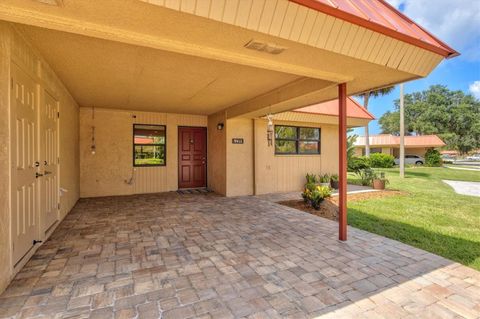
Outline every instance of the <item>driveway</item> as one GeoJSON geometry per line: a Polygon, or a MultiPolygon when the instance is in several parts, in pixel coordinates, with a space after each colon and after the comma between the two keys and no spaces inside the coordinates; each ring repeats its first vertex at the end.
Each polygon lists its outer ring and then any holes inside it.
{"type": "Polygon", "coordinates": [[[30,318],[260,318],[310,318],[319,317],[342,318],[405,318],[410,317],[441,318],[480,317],[480,273],[446,259],[389,239],[349,227],[349,242],[338,242],[337,223],[254,197],[224,198],[214,194],[186,195],[167,193],[159,194],[91,199],[82,199],[27,264],[0,298],[0,316],[30,318]]]}
{"type": "Polygon", "coordinates": [[[480,197],[480,182],[471,182],[461,181],[443,180],[443,182],[447,184],[453,188],[456,193],[464,195],[475,196],[480,197]]]}

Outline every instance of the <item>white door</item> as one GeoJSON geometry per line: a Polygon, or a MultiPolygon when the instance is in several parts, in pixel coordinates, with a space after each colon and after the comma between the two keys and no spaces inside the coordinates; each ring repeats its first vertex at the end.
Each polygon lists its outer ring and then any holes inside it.
{"type": "Polygon", "coordinates": [[[49,228],[58,220],[58,205],[59,201],[58,176],[57,172],[58,164],[58,137],[57,133],[58,113],[58,102],[48,92],[44,91],[43,98],[40,106],[39,123],[40,169],[40,174],[44,175],[39,178],[40,196],[40,212],[42,235],[48,232],[49,228]]]}
{"type": "Polygon", "coordinates": [[[12,198],[11,202],[12,224],[13,261],[15,265],[32,247],[34,240],[38,238],[39,230],[38,226],[37,189],[37,180],[36,175],[38,168],[35,163],[38,157],[37,138],[37,121],[38,101],[36,84],[29,76],[16,65],[12,62],[12,69],[11,108],[13,117],[11,119],[12,151],[11,149],[12,163],[12,198]]]}

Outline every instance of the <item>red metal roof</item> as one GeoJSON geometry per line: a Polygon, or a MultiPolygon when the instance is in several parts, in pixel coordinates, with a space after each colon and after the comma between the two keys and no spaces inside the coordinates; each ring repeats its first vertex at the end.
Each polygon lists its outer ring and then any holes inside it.
{"type": "MultiPolygon", "coordinates": [[[[436,135],[423,135],[421,136],[405,136],[405,147],[441,147],[447,145],[436,135]]],[[[369,136],[370,146],[400,146],[400,137],[388,134],[381,134],[379,135],[373,135],[369,136]]],[[[365,146],[365,142],[366,140],[364,136],[361,136],[357,138],[355,145],[358,146],[365,146]]]]}
{"type": "MultiPolygon", "coordinates": [[[[337,100],[335,100],[308,106],[293,110],[293,112],[306,113],[327,115],[334,116],[338,116],[339,112],[338,107],[339,103],[337,98],[337,100]]],[[[358,118],[372,120],[376,118],[353,99],[349,97],[347,100],[347,117],[354,118],[358,118]]]]}
{"type": "Polygon", "coordinates": [[[289,0],[291,1],[318,11],[386,35],[411,44],[439,54],[447,58],[453,57],[459,55],[459,53],[437,38],[396,9],[383,0],[289,0]]]}

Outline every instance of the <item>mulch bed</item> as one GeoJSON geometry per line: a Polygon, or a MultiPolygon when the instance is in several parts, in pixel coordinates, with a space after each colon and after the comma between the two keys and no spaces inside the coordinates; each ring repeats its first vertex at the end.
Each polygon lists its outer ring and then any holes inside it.
{"type": "MultiPolygon", "coordinates": [[[[293,208],[321,217],[336,221],[338,220],[338,196],[334,196],[324,200],[321,204],[319,210],[317,210],[312,207],[308,205],[302,200],[291,200],[278,202],[279,204],[293,208]]],[[[365,200],[375,198],[381,198],[393,196],[403,195],[406,193],[402,192],[393,190],[382,190],[384,191],[369,192],[350,194],[348,194],[347,198],[348,202],[365,200]]]]}

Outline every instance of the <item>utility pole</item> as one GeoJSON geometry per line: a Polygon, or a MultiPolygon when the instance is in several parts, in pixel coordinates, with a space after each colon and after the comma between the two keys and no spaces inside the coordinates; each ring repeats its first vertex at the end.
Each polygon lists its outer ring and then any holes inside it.
{"type": "Polygon", "coordinates": [[[400,85],[400,155],[399,159],[400,169],[400,177],[404,179],[405,173],[405,150],[404,137],[405,133],[404,120],[404,85],[402,82],[400,85]]]}

